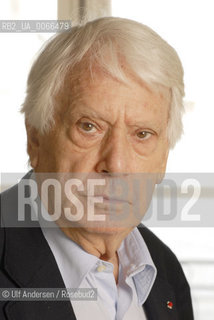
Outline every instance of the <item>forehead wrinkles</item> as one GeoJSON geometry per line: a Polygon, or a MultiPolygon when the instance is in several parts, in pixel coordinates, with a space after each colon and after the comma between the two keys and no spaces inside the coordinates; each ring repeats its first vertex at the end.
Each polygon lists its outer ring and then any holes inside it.
{"type": "MultiPolygon", "coordinates": [[[[151,86],[146,83],[141,79],[139,77],[135,77],[131,72],[126,71],[127,81],[125,82],[119,80],[103,71],[99,66],[93,66],[93,70],[89,70],[89,68],[83,68],[83,66],[79,66],[81,67],[75,72],[77,75],[74,79],[73,75],[70,81],[71,86],[70,90],[74,98],[80,98],[83,93],[89,94],[93,91],[94,93],[99,87],[104,89],[110,85],[114,82],[116,90],[121,86],[125,87],[131,91],[135,92],[135,86],[142,87],[142,97],[144,88],[146,95],[150,94],[153,99],[157,101],[162,101],[167,103],[165,104],[169,104],[171,100],[171,90],[168,88],[160,84],[156,84],[156,83],[151,86]],[[102,87],[99,85],[102,84],[102,87]]],[[[118,95],[120,91],[116,91],[118,95]]]]}
{"type": "Polygon", "coordinates": [[[64,117],[66,113],[70,111],[71,107],[78,102],[80,102],[82,98],[82,92],[86,83],[84,83],[84,79],[86,78],[86,74],[84,77],[81,73],[79,73],[75,70],[71,71],[73,72],[69,72],[65,79],[64,84],[61,89],[57,96],[55,98],[56,108],[57,114],[55,115],[60,118],[64,117]]]}
{"type": "MultiPolygon", "coordinates": [[[[63,111],[63,113],[71,111],[72,107],[76,106],[84,100],[85,102],[85,96],[90,96],[92,92],[92,94],[96,93],[96,96],[97,98],[100,87],[96,86],[96,82],[98,81],[98,86],[102,81],[103,85],[112,79],[108,76],[97,74],[92,78],[89,72],[85,71],[86,72],[80,72],[80,75],[76,72],[74,75],[70,75],[66,80],[66,82],[63,88],[57,98],[58,102],[60,106],[60,112],[63,111]],[[96,92],[96,88],[97,88],[97,92],[96,92]]],[[[100,97],[102,98],[102,94],[100,97]]]]}
{"type": "MultiPolygon", "coordinates": [[[[65,80],[64,85],[61,91],[57,97],[57,104],[60,115],[64,117],[68,112],[72,111],[73,107],[80,103],[84,100],[84,96],[96,91],[96,85],[97,83],[100,89],[99,83],[100,85],[102,83],[105,89],[105,82],[107,86],[110,81],[115,82],[115,84],[125,86],[134,90],[133,82],[145,89],[146,89],[147,93],[152,94],[151,98],[155,100],[156,107],[152,110],[157,114],[160,103],[164,103],[168,111],[168,119],[170,110],[169,106],[171,101],[171,90],[161,85],[155,84],[153,88],[150,87],[141,80],[139,78],[135,78],[133,75],[129,74],[129,80],[125,83],[112,77],[112,76],[103,72],[99,66],[93,66],[93,72],[89,70],[89,67],[87,63],[82,63],[76,66],[71,72],[69,72],[65,80]]],[[[149,109],[150,105],[149,100],[143,107],[149,109]]],[[[117,91],[118,95],[120,93],[117,91]]],[[[99,89],[97,93],[98,95],[99,89]]]]}

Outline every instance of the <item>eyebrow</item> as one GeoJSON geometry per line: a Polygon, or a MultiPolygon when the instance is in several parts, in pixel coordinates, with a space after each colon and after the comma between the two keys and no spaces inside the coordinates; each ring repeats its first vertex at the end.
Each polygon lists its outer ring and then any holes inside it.
{"type": "Polygon", "coordinates": [[[85,104],[82,103],[81,107],[80,105],[78,105],[74,104],[71,112],[70,113],[71,117],[74,114],[76,114],[88,117],[92,117],[98,119],[100,119],[111,124],[102,114],[97,111],[94,110],[90,107],[85,104]]]}
{"type": "MultiPolygon", "coordinates": [[[[110,120],[109,121],[98,111],[93,110],[93,108],[82,102],[80,106],[75,103],[74,102],[73,107],[70,113],[71,118],[73,114],[76,114],[80,116],[90,117],[101,120],[108,123],[109,125],[113,125],[112,124],[110,120]]],[[[129,126],[143,128],[141,127],[149,128],[149,127],[153,128],[157,130],[159,129],[160,131],[161,123],[159,123],[159,122],[155,124],[154,121],[150,120],[135,121],[132,125],[130,120],[127,121],[127,122],[129,126]]]]}

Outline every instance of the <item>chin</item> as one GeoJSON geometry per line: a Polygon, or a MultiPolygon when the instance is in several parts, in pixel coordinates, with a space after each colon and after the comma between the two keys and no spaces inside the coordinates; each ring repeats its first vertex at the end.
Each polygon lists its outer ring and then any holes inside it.
{"type": "Polygon", "coordinates": [[[94,226],[92,227],[84,227],[83,229],[89,233],[97,234],[109,235],[113,235],[125,233],[129,233],[134,228],[132,227],[127,227],[109,226],[94,226]]]}

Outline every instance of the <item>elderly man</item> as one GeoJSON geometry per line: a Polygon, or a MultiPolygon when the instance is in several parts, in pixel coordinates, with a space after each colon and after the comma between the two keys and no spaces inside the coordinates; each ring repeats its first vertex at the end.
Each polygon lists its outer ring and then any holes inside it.
{"type": "MultiPolygon", "coordinates": [[[[36,181],[38,192],[36,199],[31,195],[32,208],[39,208],[36,226],[12,227],[6,222],[20,210],[20,183],[2,194],[2,214],[0,234],[0,249],[1,263],[0,284],[2,288],[76,288],[97,289],[97,299],[92,301],[80,300],[49,301],[45,298],[41,301],[1,301],[0,318],[6,320],[45,319],[118,319],[193,320],[190,290],[180,265],[173,253],[152,233],[140,223],[148,207],[154,187],[162,180],[165,170],[169,149],[173,147],[182,133],[182,99],[184,94],[182,65],[174,49],[148,27],[133,21],[119,18],[101,18],[73,28],[52,38],[33,64],[29,77],[26,97],[22,110],[25,114],[28,143],[28,153],[33,170],[22,181],[36,181]],[[131,182],[138,176],[143,181],[141,199],[143,204],[137,217],[133,214],[136,203],[139,199],[133,197],[134,192],[119,196],[113,187],[120,179],[130,189],[131,182]],[[56,182],[58,192],[46,193],[50,179],[56,182]],[[89,185],[94,178],[97,185],[89,185]]],[[[29,205],[25,210],[25,218],[30,216],[29,205]]]]}

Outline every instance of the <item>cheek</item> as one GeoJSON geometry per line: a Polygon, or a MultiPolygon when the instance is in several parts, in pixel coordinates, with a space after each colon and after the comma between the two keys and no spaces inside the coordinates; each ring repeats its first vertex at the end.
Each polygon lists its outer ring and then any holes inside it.
{"type": "Polygon", "coordinates": [[[160,146],[147,156],[141,158],[136,160],[137,162],[138,172],[145,172],[149,173],[156,172],[161,172],[165,171],[165,167],[167,162],[168,154],[168,148],[166,142],[165,144],[161,144],[160,146]]]}
{"type": "Polygon", "coordinates": [[[95,160],[97,156],[97,154],[96,150],[85,150],[77,148],[77,147],[68,140],[63,139],[63,140],[58,141],[58,143],[55,147],[53,156],[54,158],[55,166],[55,170],[59,172],[91,172],[95,165],[95,160]]]}

